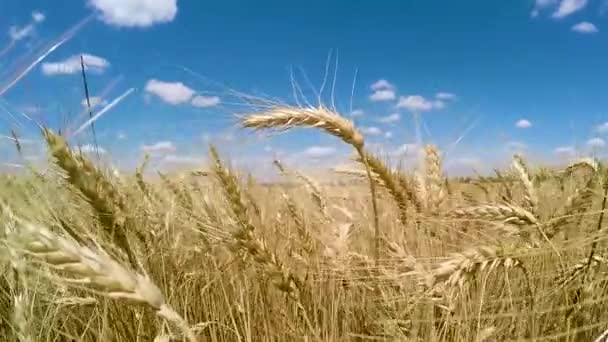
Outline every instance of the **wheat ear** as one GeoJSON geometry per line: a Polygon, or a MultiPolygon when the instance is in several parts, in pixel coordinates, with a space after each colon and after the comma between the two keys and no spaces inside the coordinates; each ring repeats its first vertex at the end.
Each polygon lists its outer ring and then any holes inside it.
{"type": "Polygon", "coordinates": [[[231,234],[236,242],[236,247],[250,255],[256,263],[261,266],[277,288],[282,291],[288,294],[299,302],[299,297],[301,282],[290,270],[286,268],[276,255],[268,250],[264,240],[255,235],[255,227],[250,222],[246,205],[243,203],[239,186],[236,177],[223,165],[215,147],[210,146],[210,155],[214,165],[214,171],[221,184],[225,194],[228,198],[231,208],[239,223],[240,228],[231,234]]]}
{"type": "Polygon", "coordinates": [[[155,309],[158,315],[176,325],[190,342],[195,342],[196,338],[186,322],[166,301],[158,287],[146,276],[130,271],[101,250],[97,251],[60,236],[43,227],[27,222],[16,220],[19,225],[18,233],[13,242],[13,247],[22,251],[44,265],[60,272],[65,277],[59,278],[64,282],[75,285],[86,286],[95,291],[110,298],[130,301],[142,304],[146,304],[155,309]]]}
{"type": "Polygon", "coordinates": [[[539,225],[540,223],[534,215],[525,209],[514,205],[506,204],[489,204],[487,205],[482,205],[466,208],[453,210],[450,214],[450,216],[458,218],[479,219],[494,221],[498,221],[518,226],[539,225]]]}
{"type": "MultiPolygon", "coordinates": [[[[391,196],[399,208],[400,216],[400,220],[405,226],[407,223],[407,210],[408,206],[406,198],[404,196],[404,192],[393,173],[386,164],[379,159],[369,153],[365,153],[364,157],[373,173],[383,186],[391,196]]],[[[364,163],[362,159],[358,158],[360,162],[364,163]]]]}
{"type": "Polygon", "coordinates": [[[519,155],[514,155],[512,165],[524,187],[525,195],[524,193],[525,208],[529,210],[532,214],[536,215],[538,211],[538,197],[527,166],[523,158],[519,155]]]}
{"type": "Polygon", "coordinates": [[[508,257],[501,248],[494,246],[484,246],[470,249],[460,253],[455,254],[449,259],[440,264],[427,278],[427,286],[432,287],[441,282],[446,282],[451,286],[462,286],[467,282],[472,279],[475,274],[485,271],[491,271],[500,266],[507,268],[522,267],[522,262],[515,258],[508,257]]]}
{"type": "Polygon", "coordinates": [[[428,199],[427,204],[428,209],[435,211],[441,203],[445,197],[444,179],[442,172],[442,162],[439,150],[435,145],[430,144],[425,147],[425,169],[427,192],[428,199]]]}
{"type": "Polygon", "coordinates": [[[75,155],[67,145],[64,139],[60,136],[55,134],[46,128],[43,132],[45,138],[57,165],[66,172],[68,181],[78,189],[86,198],[97,214],[107,234],[113,239],[114,243],[126,253],[132,267],[136,268],[138,264],[135,255],[130,246],[125,227],[127,219],[126,214],[126,203],[112,183],[88,160],[80,155],[75,155]]]}

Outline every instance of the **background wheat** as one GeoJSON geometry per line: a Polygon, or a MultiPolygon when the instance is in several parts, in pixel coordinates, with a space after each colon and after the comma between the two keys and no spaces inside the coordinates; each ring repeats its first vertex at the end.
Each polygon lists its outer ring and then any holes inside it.
{"type": "Polygon", "coordinates": [[[53,162],[50,172],[0,176],[1,228],[0,339],[10,341],[167,341],[176,340],[203,341],[375,341],[454,341],[529,340],[588,341],[598,337],[608,327],[605,227],[606,167],[598,160],[585,159],[559,170],[539,169],[515,155],[511,169],[498,172],[496,176],[465,179],[445,178],[439,148],[427,145],[420,168],[409,172],[393,168],[381,157],[366,150],[364,138],[352,122],[325,108],[282,107],[240,118],[243,126],[257,130],[315,128],[335,136],[357,149],[361,169],[339,174],[345,185],[335,186],[310,177],[276,161],[279,181],[265,185],[229,165],[213,146],[210,150],[210,164],[177,176],[145,177],[145,162],[131,175],[116,176],[69,147],[61,136],[49,130],[43,131],[53,162]],[[369,181],[379,189],[371,193],[369,181]]]}

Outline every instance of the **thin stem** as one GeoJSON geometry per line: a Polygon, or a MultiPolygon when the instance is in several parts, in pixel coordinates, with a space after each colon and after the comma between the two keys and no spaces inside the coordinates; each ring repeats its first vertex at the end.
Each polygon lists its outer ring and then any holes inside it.
{"type": "MultiPolygon", "coordinates": [[[[596,232],[600,232],[602,227],[605,209],[607,204],[608,190],[608,182],[605,175],[603,182],[604,193],[603,194],[602,205],[599,218],[598,217],[598,222],[596,232]]],[[[590,267],[597,247],[598,241],[597,236],[592,244],[590,253],[588,258],[587,267],[588,268],[590,267]]]]}
{"type": "Polygon", "coordinates": [[[375,236],[374,253],[375,262],[377,267],[379,266],[380,252],[380,237],[379,220],[376,196],[375,182],[372,177],[370,167],[368,162],[367,157],[364,152],[362,147],[358,146],[357,145],[356,149],[361,159],[364,163],[366,170],[367,176],[369,181],[372,200],[372,204],[374,220],[374,232],[375,236]]]}

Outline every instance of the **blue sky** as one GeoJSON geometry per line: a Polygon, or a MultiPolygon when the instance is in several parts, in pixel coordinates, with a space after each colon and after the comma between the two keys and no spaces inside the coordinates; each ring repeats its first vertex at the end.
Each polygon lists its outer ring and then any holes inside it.
{"type": "MultiPolygon", "coordinates": [[[[124,168],[135,167],[145,150],[152,153],[156,166],[203,164],[208,142],[214,142],[235,162],[254,167],[266,163],[275,154],[298,166],[334,166],[349,157],[350,150],[335,139],[306,129],[271,137],[238,130],[234,114],[253,109],[235,92],[295,104],[306,100],[294,95],[292,84],[296,83],[309,103],[318,104],[318,92],[327,73],[327,82],[320,100],[351,117],[351,102],[355,123],[364,130],[369,146],[393,158],[407,158],[416,143],[413,113],[420,114],[423,141],[436,143],[446,152],[446,167],[453,174],[497,166],[516,150],[540,162],[563,161],[576,155],[604,152],[608,117],[608,70],[604,67],[608,51],[603,29],[608,20],[608,0],[441,1],[437,0],[383,1],[229,1],[217,2],[162,0],[73,0],[68,7],[58,7],[58,2],[25,0],[0,3],[0,136],[7,136],[15,128],[30,146],[26,158],[33,161],[41,156],[36,126],[19,114],[24,113],[54,128],[78,127],[87,119],[78,56],[84,55],[95,113],[107,109],[94,126],[103,157],[124,168]],[[64,38],[64,42],[46,56],[51,46],[64,38]],[[107,105],[132,89],[130,93],[112,106],[107,105]]],[[[0,156],[11,164],[20,162],[8,138],[0,138],[0,156]]],[[[89,129],[70,140],[87,151],[93,142],[89,129]]]]}

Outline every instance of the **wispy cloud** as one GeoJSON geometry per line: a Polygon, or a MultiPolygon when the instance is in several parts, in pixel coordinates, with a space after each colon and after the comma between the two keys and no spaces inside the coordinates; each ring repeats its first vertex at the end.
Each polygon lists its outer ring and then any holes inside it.
{"type": "Polygon", "coordinates": [[[522,153],[526,151],[528,147],[525,143],[518,141],[508,141],[506,145],[508,151],[512,153],[522,153]]]}
{"type": "Polygon", "coordinates": [[[165,23],[173,21],[178,11],[177,0],[157,0],[153,1],[147,0],[89,0],[87,3],[98,11],[102,20],[106,23],[110,25],[128,27],[147,27],[159,23],[165,23]]]}
{"type": "Polygon", "coordinates": [[[221,101],[219,97],[217,96],[206,96],[198,95],[193,98],[192,97],[191,103],[193,106],[203,108],[217,106],[221,101]]]}
{"type": "MultiPolygon", "coordinates": [[[[42,64],[42,72],[46,75],[74,74],[81,71],[81,55],[74,55],[64,60],[59,62],[47,62],[42,64]]],[[[82,54],[82,56],[86,70],[96,73],[103,73],[111,64],[105,59],[101,57],[89,54],[82,54]]]]}
{"type": "Polygon", "coordinates": [[[599,133],[608,133],[608,122],[605,122],[597,126],[595,130],[599,133]]]}
{"type": "Polygon", "coordinates": [[[362,110],[360,109],[356,109],[352,111],[351,114],[352,117],[357,117],[362,116],[366,113],[362,110]]]}
{"type": "Polygon", "coordinates": [[[605,147],[606,144],[604,139],[597,137],[593,138],[592,138],[587,141],[587,146],[591,147],[592,148],[601,148],[605,147]]]}
{"type": "Polygon", "coordinates": [[[44,21],[46,17],[45,14],[39,11],[36,11],[32,12],[32,19],[35,21],[33,22],[39,23],[44,21]]]}
{"type": "Polygon", "coordinates": [[[392,123],[400,121],[401,117],[399,113],[393,113],[386,116],[380,118],[378,121],[384,123],[392,123]]]}
{"type": "Polygon", "coordinates": [[[580,23],[573,25],[571,29],[576,32],[586,34],[590,34],[599,32],[599,30],[593,23],[587,22],[580,22],[580,23]]]}
{"type": "Polygon", "coordinates": [[[394,86],[389,82],[384,79],[381,79],[373,83],[370,87],[373,91],[369,98],[371,101],[375,102],[386,101],[390,101],[396,99],[396,94],[394,86]]]}
{"type": "Polygon", "coordinates": [[[336,154],[336,150],[334,147],[326,146],[312,146],[304,150],[303,154],[307,157],[315,159],[320,158],[328,157],[336,154]]]}
{"type": "Polygon", "coordinates": [[[583,9],[587,4],[589,0],[562,0],[559,5],[558,9],[553,13],[552,17],[557,18],[563,18],[583,9]]]}
{"type": "Polygon", "coordinates": [[[381,129],[377,127],[372,126],[370,127],[363,127],[362,130],[363,133],[371,136],[375,136],[383,134],[383,133],[381,129]]]}
{"type": "Polygon", "coordinates": [[[384,137],[387,139],[391,139],[393,137],[393,133],[391,131],[387,131],[386,133],[385,131],[384,137]]]}
{"type": "Polygon", "coordinates": [[[555,148],[553,152],[556,156],[564,158],[572,158],[576,155],[576,151],[574,147],[570,146],[562,146],[555,148]]]}
{"type": "Polygon", "coordinates": [[[11,40],[15,42],[26,38],[33,35],[35,31],[36,25],[44,21],[46,16],[41,12],[35,11],[31,13],[32,21],[26,25],[22,27],[16,26],[14,25],[9,27],[8,33],[11,40]]]}
{"type": "Polygon", "coordinates": [[[418,112],[429,111],[435,109],[441,109],[445,107],[443,101],[434,101],[428,100],[422,96],[418,95],[412,95],[408,96],[404,96],[400,97],[397,107],[406,109],[413,112],[418,112]]]}
{"type": "Polygon", "coordinates": [[[515,124],[516,127],[519,128],[524,129],[532,127],[532,123],[529,120],[525,119],[519,119],[515,124]]]}
{"type": "Polygon", "coordinates": [[[204,162],[204,158],[195,156],[185,155],[169,154],[165,156],[164,156],[162,160],[162,162],[166,164],[181,165],[192,165],[201,164],[204,162]]]}
{"type": "MultiPolygon", "coordinates": [[[[88,98],[92,109],[99,106],[104,106],[108,104],[107,100],[104,99],[100,97],[94,97],[96,96],[88,98]]],[[[87,107],[88,106],[86,97],[83,100],[82,98],[81,104],[83,107],[87,107]]]]}
{"type": "Polygon", "coordinates": [[[446,101],[452,101],[456,99],[457,98],[455,94],[447,92],[440,92],[435,95],[435,97],[436,99],[446,101]]]}
{"type": "Polygon", "coordinates": [[[181,82],[169,82],[161,81],[156,79],[152,79],[147,82],[145,89],[146,92],[157,96],[163,101],[170,104],[175,105],[183,103],[190,101],[195,93],[195,91],[190,88],[186,86],[181,82]]]}
{"type": "Polygon", "coordinates": [[[142,152],[156,154],[172,153],[176,151],[176,147],[174,143],[171,141],[160,141],[153,144],[148,145],[144,144],[141,148],[142,152]]]}
{"type": "Polygon", "coordinates": [[[411,143],[407,143],[400,146],[394,150],[391,154],[395,157],[412,157],[417,155],[420,150],[419,146],[416,144],[411,143]]]}
{"type": "Polygon", "coordinates": [[[536,0],[535,3],[534,7],[531,13],[531,17],[537,17],[540,13],[541,10],[556,5],[558,2],[558,0],[536,0]]]}

